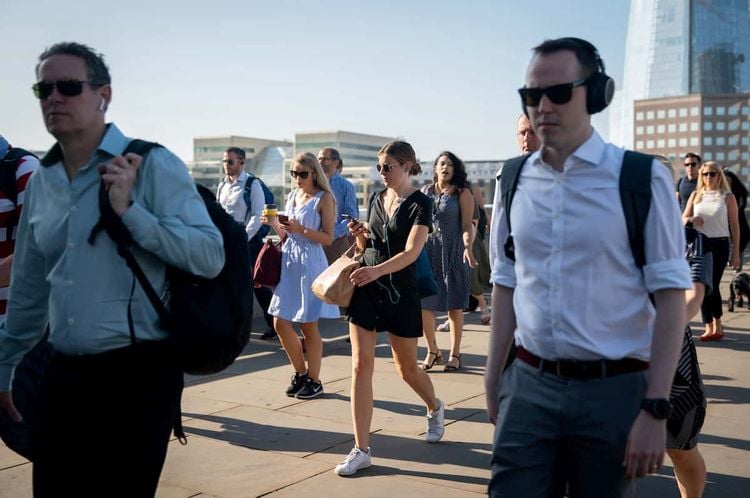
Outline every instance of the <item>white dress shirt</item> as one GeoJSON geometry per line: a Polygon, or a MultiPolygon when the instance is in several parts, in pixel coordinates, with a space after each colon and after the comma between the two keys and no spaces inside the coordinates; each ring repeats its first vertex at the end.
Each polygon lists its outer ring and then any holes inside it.
{"type": "Polygon", "coordinates": [[[251,206],[250,213],[247,212],[247,206],[244,200],[244,194],[245,186],[249,176],[247,172],[242,171],[235,181],[231,182],[227,176],[222,181],[217,190],[217,200],[227,213],[231,215],[235,221],[245,225],[248,240],[252,239],[261,227],[261,222],[260,220],[265,200],[263,190],[258,181],[253,182],[251,188],[251,206]]]}
{"type": "Polygon", "coordinates": [[[687,289],[691,287],[689,267],[684,258],[684,230],[673,192],[673,183],[666,169],[654,160],[651,179],[652,199],[645,227],[645,244],[646,264],[641,271],[636,267],[628,240],[625,220],[619,194],[619,179],[624,150],[606,142],[594,131],[591,137],[564,162],[562,173],[543,162],[540,152],[534,153],[523,167],[511,209],[511,217],[516,263],[506,258],[503,249],[508,232],[499,180],[495,193],[491,241],[492,284],[514,288],[514,308],[517,326],[514,341],[532,353],[549,360],[570,359],[584,360],[633,358],[649,360],[655,312],[647,293],[665,289],[687,289]]]}

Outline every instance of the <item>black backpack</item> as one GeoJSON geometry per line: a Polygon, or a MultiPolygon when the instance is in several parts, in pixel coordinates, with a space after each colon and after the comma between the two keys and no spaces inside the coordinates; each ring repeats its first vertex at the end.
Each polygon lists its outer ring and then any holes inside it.
{"type": "MultiPolygon", "coordinates": [[[[117,246],[118,254],[123,257],[157,312],[161,327],[169,332],[169,339],[176,358],[184,372],[195,375],[210,374],[222,371],[234,362],[249,341],[249,310],[247,304],[251,297],[252,284],[249,252],[244,227],[232,219],[217,202],[212,192],[202,185],[196,185],[211,219],[224,238],[225,265],[216,278],[206,279],[169,265],[166,270],[167,300],[162,302],[130,250],[134,243],[130,233],[120,218],[111,208],[108,195],[102,182],[99,191],[100,219],[90,233],[89,243],[93,244],[99,231],[104,230],[117,246]]],[[[158,144],[134,139],[121,155],[132,152],[145,157],[158,144]]],[[[137,341],[128,304],[128,319],[132,343],[137,341]]]]}
{"type": "MultiPolygon", "coordinates": [[[[627,228],[629,243],[636,265],[640,270],[645,264],[645,244],[644,235],[646,219],[650,208],[651,198],[651,171],[653,156],[627,150],[625,153],[619,179],[619,191],[627,228]]],[[[512,202],[519,180],[522,167],[531,154],[527,154],[509,160],[503,165],[500,176],[500,184],[505,216],[509,234],[504,244],[504,253],[510,260],[515,261],[515,249],[511,233],[510,210],[512,202]]]]}

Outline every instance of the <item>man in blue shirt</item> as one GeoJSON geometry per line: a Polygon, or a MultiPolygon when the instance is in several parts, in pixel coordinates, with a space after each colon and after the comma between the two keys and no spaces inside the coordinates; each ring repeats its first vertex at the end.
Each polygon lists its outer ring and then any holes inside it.
{"type": "Polygon", "coordinates": [[[108,237],[99,237],[93,245],[86,239],[99,218],[98,195],[100,182],[104,182],[112,208],[128,228],[135,242],[132,251],[158,294],[164,295],[166,264],[208,278],[218,275],[224,264],[223,238],[212,222],[183,162],[165,148],[154,148],[146,157],[123,153],[130,141],[115,125],[104,120],[112,95],[110,74],[102,55],[83,45],[71,42],[55,44],[40,55],[36,70],[38,81],[32,89],[39,100],[45,125],[57,142],[42,160],[42,167],[30,178],[18,232],[6,321],[0,327],[0,411],[19,422],[21,418],[13,403],[10,389],[14,367],[41,337],[48,323],[49,341],[55,352],[45,376],[46,384],[36,440],[38,444],[33,473],[34,496],[154,496],[174,422],[177,418],[184,377],[165,347],[167,332],[160,327],[155,309],[108,237]],[[132,317],[134,337],[130,336],[128,317],[132,317]]]}
{"type": "Polygon", "coordinates": [[[329,246],[323,246],[329,265],[343,254],[354,242],[354,238],[349,233],[347,226],[348,220],[341,215],[345,214],[357,220],[358,216],[358,209],[355,189],[352,183],[341,175],[340,171],[343,167],[343,162],[338,151],[333,148],[324,148],[318,154],[318,159],[324,172],[328,178],[336,200],[337,215],[334,227],[334,242],[329,246]]]}

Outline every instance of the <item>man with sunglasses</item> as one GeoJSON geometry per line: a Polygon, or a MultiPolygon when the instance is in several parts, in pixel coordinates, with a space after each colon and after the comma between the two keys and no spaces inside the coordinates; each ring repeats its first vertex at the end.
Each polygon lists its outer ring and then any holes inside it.
{"type": "Polygon", "coordinates": [[[685,175],[679,178],[676,187],[676,195],[680,205],[680,211],[684,212],[687,202],[692,194],[696,189],[701,162],[701,158],[697,153],[689,152],[685,154],[684,161],[685,175]]]}
{"type": "Polygon", "coordinates": [[[337,214],[334,226],[334,240],[331,245],[323,247],[328,263],[332,263],[337,259],[354,243],[354,237],[349,234],[348,226],[349,220],[344,215],[348,216],[356,220],[359,216],[356,194],[354,185],[341,174],[343,163],[338,150],[334,148],[327,147],[320,150],[317,157],[322,169],[328,179],[336,200],[337,214]]]}
{"type": "Polygon", "coordinates": [[[570,496],[591,498],[620,497],[632,491],[633,479],[658,470],[664,456],[670,391],[686,321],[684,290],[691,287],[689,269],[683,257],[684,235],[669,173],[654,161],[651,166],[651,203],[645,226],[645,266],[636,267],[618,194],[624,150],[604,142],[591,125],[591,115],[607,107],[614,88],[594,45],[575,37],[547,41],[534,48],[521,96],[523,108],[542,144],[520,171],[510,211],[510,231],[499,183],[496,189],[491,243],[493,296],[492,323],[485,382],[489,419],[496,424],[489,491],[492,497],[562,497],[567,490],[570,496]],[[518,356],[501,378],[501,373],[514,337],[518,356]],[[511,230],[514,251],[503,251],[511,230]],[[649,301],[649,292],[654,294],[655,307],[649,301]]]}
{"type": "Polygon", "coordinates": [[[10,389],[14,367],[49,327],[49,343],[55,351],[46,370],[39,426],[35,428],[37,446],[33,472],[34,496],[154,496],[173,426],[178,416],[184,374],[168,352],[166,331],[159,325],[158,315],[109,237],[99,237],[93,244],[86,241],[99,218],[99,187],[103,182],[115,215],[119,215],[135,240],[131,250],[158,294],[164,294],[166,263],[196,275],[213,279],[225,265],[222,237],[210,217],[183,162],[164,147],[153,148],[145,157],[125,152],[131,140],[104,117],[112,98],[111,76],[102,56],[83,44],[68,42],[55,44],[40,55],[33,90],[39,101],[45,125],[57,142],[41,161],[42,166],[29,180],[17,238],[6,320],[0,326],[0,410],[17,422],[22,420],[12,401],[10,389]]]}
{"type": "MultiPolygon", "coordinates": [[[[246,154],[242,148],[236,147],[230,147],[224,152],[222,163],[226,175],[218,186],[217,193],[217,200],[227,213],[231,215],[235,221],[244,225],[247,236],[251,262],[250,268],[253,268],[263,245],[263,238],[268,230],[261,230],[261,218],[265,200],[263,188],[257,178],[244,170],[246,154]],[[250,191],[249,200],[246,193],[248,182],[250,182],[250,191]]],[[[273,317],[268,314],[268,308],[273,294],[271,289],[262,286],[253,288],[253,292],[261,308],[267,327],[260,337],[263,341],[278,337],[273,327],[273,317]]],[[[253,313],[254,303],[251,295],[249,307],[251,317],[253,313]]]]}

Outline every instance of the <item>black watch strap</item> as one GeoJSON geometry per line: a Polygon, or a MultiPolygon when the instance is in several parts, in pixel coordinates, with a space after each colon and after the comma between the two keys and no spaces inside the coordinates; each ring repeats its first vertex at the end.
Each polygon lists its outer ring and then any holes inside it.
{"type": "Polygon", "coordinates": [[[668,418],[671,413],[671,405],[668,398],[644,398],[641,404],[641,408],[658,420],[662,420],[668,418]]]}

